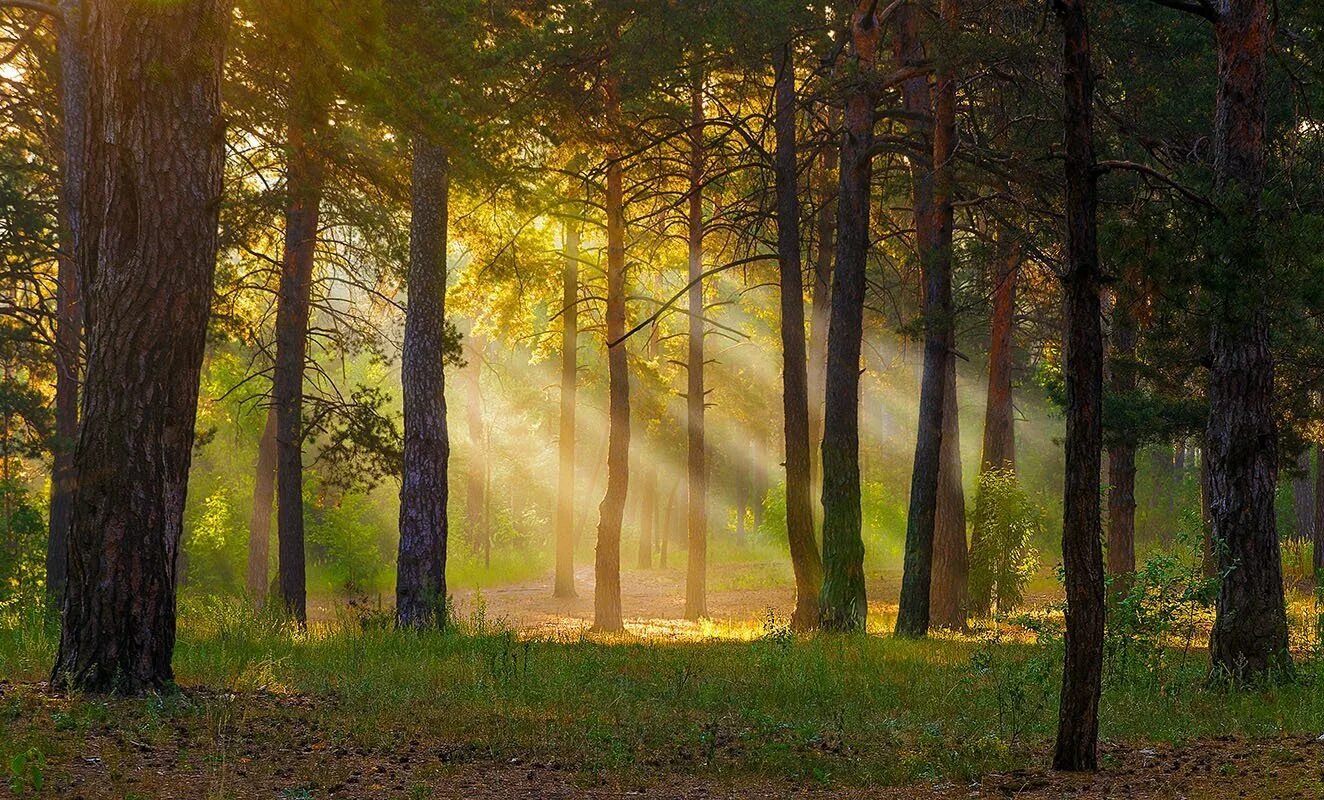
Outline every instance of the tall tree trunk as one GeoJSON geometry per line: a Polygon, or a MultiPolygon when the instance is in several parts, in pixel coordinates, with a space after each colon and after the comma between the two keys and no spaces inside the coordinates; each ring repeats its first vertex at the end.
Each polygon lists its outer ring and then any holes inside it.
{"type": "Polygon", "coordinates": [[[993,291],[990,341],[988,357],[988,383],[981,463],[981,469],[1015,469],[1014,407],[1012,386],[1014,314],[1017,276],[1019,269],[1020,249],[1007,228],[1000,228],[998,232],[998,249],[993,291]]]}
{"type": "MultiPolygon", "coordinates": [[[[965,504],[960,451],[959,414],[956,379],[954,307],[949,303],[944,374],[942,433],[935,517],[930,617],[933,624],[951,629],[964,629],[968,610],[968,559],[965,504]]],[[[955,184],[953,165],[957,141],[956,120],[956,82],[952,54],[948,53],[936,75],[933,142],[934,176],[934,203],[938,220],[936,250],[947,265],[949,295],[953,263],[954,200],[955,184]]],[[[956,34],[960,8],[957,0],[941,0],[939,8],[942,19],[945,43],[956,34]]]]}
{"type": "MultiPolygon", "coordinates": [[[[1129,588],[1129,581],[1136,569],[1135,538],[1135,519],[1136,443],[1130,431],[1124,430],[1113,434],[1113,441],[1108,450],[1109,487],[1108,494],[1108,526],[1107,573],[1114,581],[1115,591],[1125,593],[1129,588]]],[[[1111,366],[1111,390],[1120,398],[1135,393],[1137,386],[1135,358],[1137,341],[1136,319],[1131,306],[1135,299],[1128,292],[1119,291],[1113,310],[1113,362],[1111,366]]]]}
{"type": "Polygon", "coordinates": [[[1292,483],[1294,509],[1296,524],[1293,539],[1303,543],[1313,541],[1314,509],[1315,504],[1314,491],[1314,482],[1311,472],[1310,449],[1304,449],[1297,457],[1297,473],[1292,483]]]}
{"type": "Polygon", "coordinates": [[[677,483],[673,482],[671,490],[668,494],[662,526],[659,532],[659,566],[662,570],[668,567],[668,551],[674,525],[675,500],[677,492],[677,483]]]}
{"type": "MultiPolygon", "coordinates": [[[[867,606],[864,580],[859,457],[859,385],[866,265],[869,241],[869,209],[876,100],[863,79],[847,91],[841,147],[837,250],[833,281],[828,345],[824,436],[822,441],[823,487],[823,549],[824,577],[820,602],[820,627],[836,631],[864,630],[866,624],[867,606]]],[[[852,39],[859,71],[863,76],[873,69],[882,30],[876,3],[860,0],[852,17],[852,39]]]]}
{"type": "Polygon", "coordinates": [[[574,569],[575,532],[574,527],[575,479],[578,310],[578,276],[580,225],[577,220],[567,220],[564,225],[564,245],[562,283],[562,321],[558,492],[557,496],[556,553],[554,596],[564,598],[576,596],[574,569]]]}
{"type": "Polygon", "coordinates": [[[1266,160],[1267,52],[1272,33],[1267,0],[1226,0],[1215,24],[1219,82],[1217,91],[1214,140],[1216,185],[1222,197],[1238,197],[1229,213],[1240,233],[1224,237],[1226,250],[1219,258],[1219,269],[1238,280],[1226,281],[1212,320],[1210,340],[1211,360],[1207,435],[1213,527],[1222,579],[1210,641],[1213,667],[1239,678],[1255,678],[1274,668],[1291,669],[1282,574],[1274,507],[1277,478],[1277,435],[1273,407],[1274,362],[1271,345],[1268,297],[1264,285],[1268,272],[1263,240],[1261,198],[1266,160]]]}
{"type": "Polygon", "coordinates": [[[68,540],[76,481],[74,454],[78,431],[78,376],[81,360],[82,318],[77,256],[82,229],[80,203],[86,169],[84,152],[87,123],[88,68],[83,35],[83,0],[59,0],[58,46],[61,72],[59,90],[62,115],[62,153],[59,194],[59,253],[57,268],[55,421],[46,566],[46,589],[49,605],[58,614],[62,605],[67,574],[68,540]]]}
{"type": "MultiPolygon", "coordinates": [[[[938,149],[944,150],[944,168],[951,155],[951,129],[940,134],[936,131],[933,98],[927,74],[921,74],[902,82],[903,103],[915,147],[909,158],[912,180],[913,212],[916,245],[923,276],[924,349],[917,436],[910,490],[903,574],[896,630],[897,635],[917,637],[927,635],[929,620],[935,521],[943,434],[944,400],[952,323],[950,178],[946,180],[945,211],[940,208],[937,188],[938,149]]],[[[919,33],[919,8],[908,5],[897,10],[895,46],[897,61],[904,66],[918,66],[926,60],[925,49],[919,33]]]]}
{"type": "Polygon", "coordinates": [[[171,661],[175,637],[175,576],[194,433],[199,384],[217,253],[217,230],[224,157],[220,88],[225,35],[231,8],[224,0],[183,0],[164,6],[89,0],[86,4],[87,122],[82,141],[86,169],[79,204],[78,268],[84,294],[88,357],[74,470],[78,478],[70,527],[64,618],[51,685],[88,691],[136,694],[167,688],[173,680],[171,661]]]}
{"type": "Polygon", "coordinates": [[[288,135],[289,161],[287,168],[284,257],[282,263],[276,318],[276,354],[273,375],[273,395],[277,421],[277,508],[279,559],[279,587],[284,610],[301,624],[306,621],[306,591],[303,505],[302,424],[303,385],[311,301],[312,274],[318,233],[319,209],[324,179],[323,172],[309,140],[319,114],[310,98],[299,96],[292,99],[288,135]]]}
{"type": "MultiPolygon", "coordinates": [[[[810,500],[817,551],[817,532],[822,521],[821,491],[822,487],[821,444],[823,437],[827,344],[830,309],[830,295],[836,219],[832,169],[837,153],[833,147],[825,146],[819,154],[821,164],[816,173],[820,203],[817,218],[816,254],[814,262],[808,358],[808,395],[810,474],[810,500]]],[[[828,106],[829,130],[835,130],[839,120],[836,107],[828,106]]]]}
{"type": "Polygon", "coordinates": [[[691,111],[688,216],[688,275],[690,284],[688,295],[689,322],[687,367],[688,375],[687,399],[688,463],[687,506],[688,539],[685,619],[696,620],[706,616],[707,530],[707,474],[705,428],[704,336],[705,332],[702,268],[703,221],[702,217],[703,133],[702,81],[697,77],[691,91],[691,111]]]}
{"type": "Polygon", "coordinates": [[[1211,502],[1210,475],[1208,449],[1207,445],[1202,447],[1199,479],[1202,523],[1202,566],[1205,577],[1211,578],[1218,574],[1218,560],[1213,539],[1213,522],[1211,502]]]}
{"type": "Polygon", "coordinates": [[[1320,583],[1320,577],[1324,570],[1324,444],[1316,444],[1315,449],[1315,485],[1312,530],[1313,571],[1317,587],[1320,583]]]}
{"type": "MultiPolygon", "coordinates": [[[[612,145],[608,154],[606,200],[608,263],[607,267],[606,336],[608,347],[609,396],[609,420],[606,492],[600,506],[595,559],[594,630],[610,632],[623,630],[620,577],[620,544],[623,512],[628,492],[630,439],[629,367],[625,340],[626,320],[625,254],[622,162],[619,147],[612,145]]],[[[619,113],[619,87],[610,79],[607,92],[609,127],[614,135],[617,130],[615,123],[619,113]]]]}
{"type": "Polygon", "coordinates": [[[1103,349],[1097,231],[1097,172],[1093,136],[1093,71],[1085,0],[1054,0],[1053,7],[1063,30],[1063,77],[1064,95],[1067,268],[1064,280],[1066,415],[1063,551],[1067,600],[1065,653],[1054,764],[1058,770],[1083,771],[1097,769],[1098,712],[1100,696],[1105,604],[1100,511],[1103,349]]]}
{"type": "Polygon", "coordinates": [[[943,436],[935,524],[932,583],[931,622],[935,626],[956,630],[965,629],[970,605],[968,592],[969,564],[966,531],[967,523],[960,451],[959,412],[957,397],[955,359],[949,357],[946,369],[947,383],[944,394],[943,436]]]}
{"type": "Polygon", "coordinates": [[[396,616],[397,626],[419,628],[443,627],[446,622],[446,586],[448,474],[449,444],[444,390],[445,304],[447,273],[447,227],[449,168],[447,151],[423,135],[416,135],[412,142],[410,248],[406,314],[401,365],[404,423],[404,438],[397,567],[396,616]]]}
{"type": "Polygon", "coordinates": [[[793,629],[807,630],[817,626],[823,568],[813,528],[813,514],[810,496],[811,478],[809,400],[808,396],[798,194],[797,196],[795,74],[790,42],[775,50],[775,109],[776,145],[775,166],[783,364],[783,397],[786,485],[786,513],[790,552],[796,583],[796,600],[791,622],[793,629]]]}
{"type": "Polygon", "coordinates": [[[468,543],[473,554],[484,553],[488,536],[487,493],[487,444],[482,403],[481,374],[486,348],[486,337],[471,332],[468,338],[468,370],[466,376],[466,421],[469,450],[466,474],[466,503],[465,508],[468,543]]]}
{"type": "Polygon", "coordinates": [[[253,501],[250,516],[246,579],[246,587],[251,602],[259,609],[265,605],[269,588],[269,573],[271,520],[275,493],[276,463],[277,454],[276,441],[276,416],[273,409],[268,409],[263,431],[259,443],[257,463],[255,467],[253,501]]]}

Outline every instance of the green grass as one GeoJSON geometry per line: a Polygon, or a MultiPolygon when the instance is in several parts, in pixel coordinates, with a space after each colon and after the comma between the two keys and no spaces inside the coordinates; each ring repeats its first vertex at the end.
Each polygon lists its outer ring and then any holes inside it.
{"type": "MultiPolygon", "coordinates": [[[[413,739],[447,743],[468,758],[525,759],[576,769],[630,774],[650,770],[698,771],[718,776],[775,776],[852,784],[900,784],[935,779],[969,780],[992,770],[1015,768],[1041,757],[1055,727],[1061,643],[1015,644],[956,638],[910,641],[878,636],[799,638],[777,629],[755,642],[675,642],[526,639],[474,619],[455,633],[415,635],[345,620],[301,634],[249,615],[234,604],[218,601],[185,607],[174,667],[185,698],[121,702],[82,698],[51,712],[35,689],[9,689],[0,700],[0,757],[33,748],[57,754],[91,726],[121,726],[141,738],[170,735],[173,717],[205,721],[209,729],[230,715],[269,717],[271,736],[281,737],[291,728],[311,728],[324,740],[378,748],[413,739]],[[307,699],[289,707],[244,703],[268,693],[307,699]]],[[[1203,652],[1172,656],[1159,669],[1136,657],[1124,672],[1113,658],[1105,678],[1102,731],[1105,740],[1174,742],[1223,735],[1263,737],[1324,732],[1324,699],[1319,662],[1302,658],[1296,682],[1249,691],[1226,691],[1208,683],[1203,652]]],[[[37,623],[0,627],[0,676],[13,681],[42,681],[53,658],[53,635],[37,623]]]]}

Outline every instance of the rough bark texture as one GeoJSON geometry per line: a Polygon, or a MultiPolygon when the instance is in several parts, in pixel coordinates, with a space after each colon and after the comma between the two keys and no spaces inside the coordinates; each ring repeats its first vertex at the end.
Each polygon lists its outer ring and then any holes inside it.
{"type": "Polygon", "coordinates": [[[1214,668],[1242,679],[1255,678],[1274,668],[1290,669],[1282,573],[1274,507],[1277,478],[1277,435],[1273,407],[1274,360],[1271,349],[1268,298],[1264,284],[1269,274],[1259,216],[1266,157],[1267,51],[1272,34],[1267,0],[1225,0],[1215,24],[1219,84],[1217,90],[1214,143],[1216,184],[1224,200],[1234,204],[1243,235],[1228,237],[1227,252],[1221,254],[1219,268],[1239,277],[1220,299],[1211,325],[1208,445],[1213,533],[1222,579],[1210,644],[1214,668]]]}
{"type": "Polygon", "coordinates": [[[959,413],[957,398],[955,359],[950,357],[946,368],[947,382],[944,394],[943,436],[935,524],[930,619],[932,625],[960,631],[966,627],[970,604],[968,588],[969,568],[965,499],[960,452],[959,413]]]}
{"type": "Polygon", "coordinates": [[[562,320],[559,449],[559,467],[556,526],[556,561],[554,583],[554,596],[564,598],[576,596],[574,573],[575,532],[574,527],[577,367],[578,315],[578,279],[580,224],[575,220],[567,220],[564,227],[564,244],[562,282],[562,320]]]}
{"type": "MultiPolygon", "coordinates": [[[[629,365],[624,337],[626,320],[623,180],[619,149],[613,147],[608,155],[606,199],[608,265],[607,269],[606,336],[608,345],[609,399],[609,418],[606,492],[600,505],[595,560],[594,629],[607,632],[623,630],[620,576],[620,544],[623,513],[628,492],[630,439],[629,365]]],[[[613,81],[608,88],[609,117],[614,120],[618,111],[618,93],[613,81]]]]}
{"type": "Polygon", "coordinates": [[[262,435],[259,441],[258,455],[255,467],[253,501],[250,515],[246,578],[246,587],[250,600],[256,608],[262,608],[266,601],[269,588],[269,573],[271,519],[275,494],[276,448],[276,417],[273,410],[268,409],[262,435]]]}
{"type": "Polygon", "coordinates": [[[787,530],[796,586],[796,600],[791,623],[796,630],[812,629],[818,622],[823,573],[821,559],[814,534],[811,495],[810,432],[804,321],[804,298],[800,257],[799,212],[796,176],[795,87],[791,45],[787,44],[775,51],[775,116],[776,147],[774,163],[776,186],[781,323],[787,530]]]}
{"type": "Polygon", "coordinates": [[[88,78],[82,19],[83,0],[60,0],[58,6],[61,14],[58,29],[62,139],[63,152],[60,167],[59,208],[59,255],[57,264],[55,420],[46,563],[46,590],[51,609],[61,609],[67,573],[68,539],[76,480],[74,454],[78,432],[79,372],[81,361],[82,317],[77,256],[82,229],[79,201],[84,187],[88,78]]]}
{"type": "Polygon", "coordinates": [[[442,147],[420,135],[414,137],[411,176],[410,250],[407,283],[407,301],[401,363],[404,433],[396,591],[396,620],[399,627],[427,628],[444,626],[446,619],[447,504],[449,443],[444,388],[446,262],[449,173],[448,156],[442,147]]]}
{"type": "Polygon", "coordinates": [[[692,621],[706,616],[707,533],[707,477],[705,423],[704,337],[705,333],[703,287],[701,279],[703,232],[702,206],[703,148],[703,115],[701,85],[697,80],[691,91],[691,112],[688,217],[688,291],[687,420],[687,451],[688,455],[687,516],[688,540],[686,594],[684,617],[692,621]]]}
{"type": "Polygon", "coordinates": [[[1314,480],[1311,474],[1311,454],[1308,448],[1302,450],[1297,457],[1297,472],[1292,481],[1293,502],[1294,514],[1296,523],[1292,538],[1299,542],[1312,542],[1314,538],[1314,480]]]}
{"type": "MultiPolygon", "coordinates": [[[[816,252],[814,261],[808,357],[808,373],[809,450],[811,461],[810,497],[814,532],[818,531],[822,521],[821,491],[822,487],[821,445],[823,436],[827,346],[831,299],[832,263],[836,229],[835,190],[833,172],[838,154],[837,149],[829,146],[822,149],[819,168],[815,171],[820,197],[820,206],[817,216],[816,252]]],[[[835,130],[840,120],[835,106],[828,106],[828,130],[835,130]]]]}
{"type": "Polygon", "coordinates": [[[1324,444],[1315,446],[1315,487],[1312,531],[1313,535],[1313,568],[1318,585],[1320,573],[1324,571],[1324,444]]]}
{"type": "Polygon", "coordinates": [[[276,353],[273,374],[273,398],[277,421],[277,505],[279,590],[284,611],[300,623],[306,622],[306,591],[303,505],[302,424],[303,384],[311,300],[312,275],[317,239],[323,173],[310,140],[319,113],[307,97],[296,97],[292,98],[288,134],[289,160],[287,166],[284,257],[282,263],[276,318],[276,353]]]}
{"type": "MultiPolygon", "coordinates": [[[[902,97],[914,148],[908,159],[912,178],[912,201],[916,247],[923,276],[924,349],[917,436],[910,489],[903,573],[896,633],[903,636],[924,636],[928,631],[936,508],[943,434],[944,400],[952,310],[950,204],[947,209],[945,234],[943,214],[938,207],[935,174],[937,137],[934,124],[934,103],[928,76],[922,73],[901,83],[902,97]]],[[[927,59],[919,30],[919,8],[906,4],[896,12],[895,54],[901,66],[918,66],[927,59]]],[[[950,149],[950,138],[943,144],[950,149]]]]}
{"type": "Polygon", "coordinates": [[[1014,409],[1012,380],[1015,295],[1021,250],[1008,229],[1000,229],[998,236],[998,255],[993,287],[990,338],[988,357],[988,382],[981,462],[981,469],[1015,469],[1014,409]]]}
{"type": "MultiPolygon", "coordinates": [[[[1125,592],[1136,567],[1135,542],[1135,519],[1136,443],[1128,430],[1113,433],[1113,440],[1108,450],[1108,482],[1107,575],[1114,580],[1114,591],[1125,592]]],[[[1131,305],[1134,299],[1126,291],[1119,291],[1113,310],[1112,338],[1111,391],[1120,398],[1135,393],[1137,386],[1136,366],[1134,362],[1137,339],[1136,321],[1131,305]]]]}
{"type": "MultiPolygon", "coordinates": [[[[820,627],[835,631],[856,631],[865,629],[867,608],[864,578],[859,455],[859,389],[866,264],[869,241],[869,205],[876,101],[863,81],[847,90],[841,147],[836,258],[833,280],[829,329],[822,463],[823,467],[823,545],[824,579],[820,602],[820,627]]],[[[852,37],[856,62],[862,75],[870,72],[876,58],[881,29],[876,3],[861,0],[852,17],[852,37]]]]}
{"type": "Polygon", "coordinates": [[[217,248],[217,230],[224,150],[220,95],[221,67],[230,6],[222,0],[182,0],[168,5],[91,0],[86,3],[87,123],[83,139],[86,168],[79,209],[83,230],[77,253],[80,283],[84,290],[88,356],[75,465],[78,481],[69,533],[69,560],[63,626],[51,684],[89,691],[134,694],[163,689],[172,682],[171,659],[175,636],[175,577],[217,248]]]}
{"type": "Polygon", "coordinates": [[[1053,768],[1071,771],[1097,770],[1098,714],[1100,697],[1105,605],[1100,510],[1100,481],[1102,438],[1103,341],[1101,320],[1100,273],[1097,248],[1097,176],[1093,136],[1093,71],[1085,0],[1055,0],[1053,7],[1063,30],[1063,61],[1067,260],[1064,287],[1066,411],[1063,552],[1067,601],[1064,665],[1053,768]]]}

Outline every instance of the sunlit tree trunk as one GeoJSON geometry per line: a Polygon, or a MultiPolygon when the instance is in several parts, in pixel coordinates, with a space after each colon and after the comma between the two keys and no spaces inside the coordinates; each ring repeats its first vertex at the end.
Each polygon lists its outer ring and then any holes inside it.
{"type": "Polygon", "coordinates": [[[562,282],[562,321],[558,489],[556,527],[556,561],[553,596],[560,597],[576,597],[574,574],[575,531],[574,526],[575,482],[578,311],[578,275],[580,224],[577,220],[567,220],[564,225],[564,244],[562,282]]]}
{"type": "Polygon", "coordinates": [[[264,426],[259,442],[257,462],[255,467],[253,501],[250,515],[246,578],[246,587],[250,600],[256,608],[262,608],[266,602],[269,585],[269,574],[271,521],[275,491],[277,449],[276,444],[276,416],[274,410],[268,409],[264,426]]]}
{"type": "Polygon", "coordinates": [[[793,628],[804,631],[817,626],[822,578],[822,563],[813,528],[811,489],[810,428],[804,321],[804,296],[802,280],[796,154],[796,113],[795,74],[790,42],[775,50],[775,110],[776,142],[775,171],[777,203],[778,251],[781,300],[781,336],[783,359],[783,407],[786,477],[786,512],[790,553],[796,581],[796,600],[791,622],[793,628]]]}
{"type": "MultiPolygon", "coordinates": [[[[828,344],[824,438],[822,443],[823,485],[823,548],[824,578],[820,601],[820,627],[836,631],[864,630],[867,612],[864,577],[859,452],[859,393],[866,264],[869,244],[869,208],[876,101],[863,80],[847,90],[840,162],[837,251],[833,279],[828,344]]],[[[876,57],[881,29],[876,3],[860,0],[852,19],[852,38],[860,74],[870,73],[876,57]]]]}
{"type": "Polygon", "coordinates": [[[969,568],[966,513],[960,450],[959,415],[955,358],[949,358],[946,369],[947,384],[944,394],[943,436],[935,524],[932,583],[931,622],[935,626],[957,630],[966,628],[969,607],[968,577],[969,568]]]}
{"type": "Polygon", "coordinates": [[[465,511],[468,543],[473,554],[485,553],[488,535],[487,492],[488,458],[481,381],[481,374],[486,351],[486,338],[480,334],[471,332],[467,339],[467,366],[465,374],[466,402],[465,406],[468,447],[469,451],[466,469],[466,496],[465,511]]]}
{"type": "MultiPolygon", "coordinates": [[[[818,532],[822,522],[821,492],[822,486],[821,446],[823,435],[827,345],[831,301],[830,296],[836,217],[833,171],[838,154],[835,148],[825,146],[819,154],[820,166],[815,172],[820,203],[816,223],[817,230],[813,277],[808,358],[808,375],[809,448],[811,468],[810,499],[816,550],[818,532]]],[[[829,106],[827,110],[829,130],[835,131],[840,118],[835,107],[829,106]]]]}
{"type": "MultiPolygon", "coordinates": [[[[630,427],[629,369],[626,345],[625,244],[622,167],[619,148],[612,145],[608,154],[606,183],[607,251],[606,337],[608,345],[609,398],[609,421],[606,492],[600,505],[595,561],[594,630],[610,632],[623,630],[620,576],[620,545],[623,513],[628,491],[629,473],[630,427]]],[[[619,112],[619,89],[614,79],[609,79],[607,93],[609,127],[614,133],[619,112]]]]}
{"type": "Polygon", "coordinates": [[[133,694],[162,690],[171,684],[176,611],[175,576],[194,433],[200,375],[213,287],[224,154],[220,90],[224,43],[231,7],[220,0],[182,0],[168,5],[86,1],[87,124],[82,138],[85,169],[79,200],[78,270],[84,295],[88,354],[74,467],[78,478],[70,527],[64,617],[51,685],[88,691],[133,694]]]}
{"type": "Polygon", "coordinates": [[[1290,669],[1282,570],[1274,507],[1278,471],[1269,301],[1265,286],[1269,271],[1265,250],[1261,202],[1266,156],[1267,53],[1273,32],[1267,0],[1225,0],[1215,22],[1218,74],[1214,140],[1215,182],[1239,232],[1221,237],[1225,250],[1219,257],[1219,269],[1238,280],[1226,281],[1212,319],[1210,342],[1211,359],[1207,435],[1214,538],[1222,577],[1210,645],[1214,668],[1241,678],[1255,678],[1274,668],[1290,669]]]}
{"type": "Polygon", "coordinates": [[[1101,320],[1100,275],[1097,246],[1097,172],[1093,134],[1093,69],[1085,0],[1054,0],[1053,8],[1063,29],[1063,85],[1064,89],[1066,220],[1066,269],[1064,285],[1066,411],[1063,552],[1067,601],[1065,651],[1057,736],[1053,764],[1056,770],[1091,771],[1097,768],[1098,713],[1100,697],[1104,623],[1104,573],[1101,543],[1100,480],[1102,445],[1102,413],[1103,343],[1101,320]]]}
{"type": "MultiPolygon", "coordinates": [[[[1124,593],[1136,568],[1135,539],[1135,521],[1136,443],[1130,431],[1114,432],[1108,451],[1109,487],[1108,491],[1107,572],[1114,582],[1115,591],[1124,593]]],[[[1111,366],[1111,390],[1117,397],[1122,398],[1135,392],[1137,385],[1135,358],[1137,341],[1136,321],[1131,305],[1134,299],[1129,293],[1119,290],[1114,304],[1112,331],[1113,360],[1111,366]]]]}
{"type": "Polygon", "coordinates": [[[59,252],[56,277],[55,384],[55,418],[46,563],[46,591],[50,606],[57,614],[62,605],[67,572],[68,540],[76,481],[74,454],[78,430],[79,372],[81,361],[82,317],[77,259],[82,231],[80,201],[84,184],[88,73],[83,37],[83,0],[60,0],[58,32],[62,142],[59,195],[59,252]]]}
{"type": "Polygon", "coordinates": [[[1015,469],[1014,405],[1013,400],[1013,343],[1016,287],[1020,256],[1020,250],[1009,229],[1001,228],[998,233],[998,248],[993,290],[988,368],[988,381],[981,461],[981,469],[1015,469]]]}
{"type": "Polygon", "coordinates": [[[311,302],[312,275],[318,232],[320,203],[324,181],[323,171],[309,139],[320,112],[297,88],[291,102],[288,136],[289,161],[287,165],[284,257],[282,263],[276,318],[276,353],[273,374],[273,398],[277,421],[277,507],[279,587],[284,610],[302,624],[306,619],[306,598],[302,448],[303,440],[302,407],[305,363],[311,302]]]}
{"type": "Polygon", "coordinates": [[[702,217],[703,139],[704,114],[702,103],[702,82],[697,76],[690,97],[691,111],[688,218],[688,274],[690,285],[688,296],[689,321],[687,370],[688,374],[687,403],[688,458],[687,513],[688,544],[685,618],[693,621],[706,616],[707,532],[707,475],[705,425],[704,337],[705,333],[702,271],[703,221],[702,217]]]}
{"type": "Polygon", "coordinates": [[[410,249],[401,369],[403,396],[404,438],[400,503],[396,593],[396,622],[399,627],[428,628],[446,625],[446,586],[448,473],[449,445],[444,388],[446,261],[449,167],[447,151],[421,134],[413,138],[411,181],[410,249]]]}
{"type": "Polygon", "coordinates": [[[1312,521],[1313,563],[1313,571],[1318,585],[1320,576],[1324,571],[1324,444],[1316,444],[1315,449],[1315,483],[1313,517],[1312,521]]]}
{"type": "MultiPolygon", "coordinates": [[[[921,74],[902,83],[902,99],[915,149],[909,157],[911,175],[916,247],[923,276],[924,349],[917,436],[910,489],[903,575],[896,631],[899,636],[924,636],[929,628],[934,537],[943,432],[944,399],[951,345],[949,334],[952,322],[950,178],[947,182],[944,212],[937,187],[938,149],[944,150],[943,172],[952,150],[951,131],[937,132],[932,94],[928,76],[921,74]]],[[[919,31],[919,8],[905,5],[896,12],[895,52],[899,64],[917,67],[927,59],[919,31]]]]}

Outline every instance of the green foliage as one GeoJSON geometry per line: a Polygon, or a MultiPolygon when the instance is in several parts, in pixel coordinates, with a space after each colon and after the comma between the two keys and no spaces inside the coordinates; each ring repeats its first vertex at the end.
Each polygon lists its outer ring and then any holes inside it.
{"type": "Polygon", "coordinates": [[[29,790],[34,794],[40,794],[43,787],[46,764],[45,754],[37,748],[30,748],[10,756],[7,765],[9,775],[7,783],[11,791],[26,794],[29,790]]]}
{"type": "Polygon", "coordinates": [[[367,496],[360,494],[346,494],[336,502],[323,505],[305,502],[306,534],[313,560],[324,568],[333,590],[352,597],[383,589],[389,576],[392,560],[382,539],[384,527],[381,519],[377,517],[378,508],[367,496]]]}
{"type": "Polygon", "coordinates": [[[190,514],[186,519],[186,531],[184,545],[186,556],[186,579],[188,583],[204,585],[208,590],[237,594],[243,591],[247,548],[247,528],[235,501],[232,490],[226,487],[219,487],[205,497],[200,505],[190,509],[190,514]]]}
{"type": "Polygon", "coordinates": [[[1045,511],[1036,505],[1022,489],[1014,470],[987,470],[980,475],[974,511],[969,583],[972,604],[975,609],[1003,614],[1022,604],[1025,586],[1038,568],[1040,561],[1032,542],[1044,535],[1045,511]]]}
{"type": "MultiPolygon", "coordinates": [[[[864,540],[867,560],[875,564],[893,564],[900,561],[903,553],[905,528],[905,498],[880,481],[864,480],[861,485],[862,536],[864,540]]],[[[756,536],[784,550],[788,550],[785,481],[772,484],[764,499],[763,517],[756,536]]]]}
{"type": "Polygon", "coordinates": [[[12,481],[0,481],[0,525],[4,526],[0,534],[0,617],[29,610],[43,608],[44,602],[46,541],[48,532],[43,510],[24,487],[12,481]]]}

